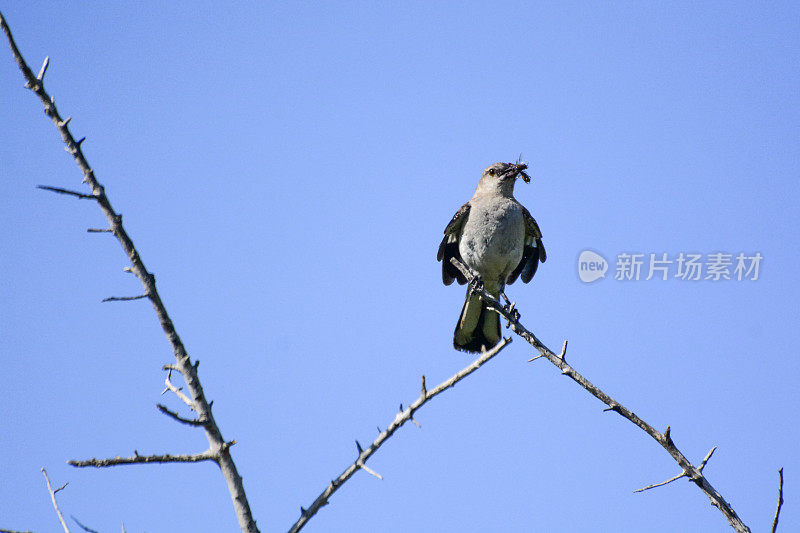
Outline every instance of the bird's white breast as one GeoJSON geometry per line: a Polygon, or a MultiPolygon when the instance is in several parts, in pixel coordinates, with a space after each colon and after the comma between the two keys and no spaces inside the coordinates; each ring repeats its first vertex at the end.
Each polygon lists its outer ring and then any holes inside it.
{"type": "Polygon", "coordinates": [[[525,228],[521,206],[511,198],[497,198],[490,201],[473,201],[468,218],[463,227],[459,247],[459,251],[466,264],[479,273],[487,285],[494,285],[505,279],[519,263],[523,254],[525,228]]]}

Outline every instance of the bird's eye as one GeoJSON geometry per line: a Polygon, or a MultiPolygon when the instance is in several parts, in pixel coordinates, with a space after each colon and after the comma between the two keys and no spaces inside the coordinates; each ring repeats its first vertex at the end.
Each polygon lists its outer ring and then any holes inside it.
{"type": "Polygon", "coordinates": [[[493,168],[491,169],[490,169],[488,173],[493,176],[495,175],[495,169],[493,168]]]}

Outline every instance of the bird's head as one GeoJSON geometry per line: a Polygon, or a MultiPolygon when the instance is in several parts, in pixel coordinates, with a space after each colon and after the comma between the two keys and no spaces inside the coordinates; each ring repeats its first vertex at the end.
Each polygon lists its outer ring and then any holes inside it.
{"type": "Polygon", "coordinates": [[[527,167],[526,163],[506,163],[498,162],[486,168],[482,173],[478,187],[478,191],[483,192],[500,192],[507,195],[513,194],[514,185],[517,177],[521,177],[527,184],[531,178],[524,172],[527,167]]]}

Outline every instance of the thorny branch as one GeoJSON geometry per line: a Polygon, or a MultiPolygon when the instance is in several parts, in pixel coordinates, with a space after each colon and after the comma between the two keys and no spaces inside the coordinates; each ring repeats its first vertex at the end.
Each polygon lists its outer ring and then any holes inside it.
{"type": "Polygon", "coordinates": [[[53,99],[44,89],[44,76],[50,61],[46,59],[38,76],[34,75],[19,51],[4,17],[0,13],[0,25],[7,38],[14,58],[26,81],[25,86],[36,94],[44,106],[45,113],[57,127],[68,152],[72,155],[83,174],[83,182],[89,186],[91,195],[54,187],[40,187],[54,192],[96,201],[109,223],[110,232],[116,237],[131,262],[130,271],[138,277],[145,290],[144,295],[132,298],[112,298],[107,300],[119,300],[147,298],[151,301],[163,330],[172,347],[176,361],[175,368],[182,374],[191,397],[191,407],[204,422],[202,426],[209,442],[208,457],[218,464],[227,483],[241,529],[246,532],[253,533],[258,531],[249,506],[242,481],[229,451],[230,444],[224,439],[214,419],[210,404],[206,399],[197,372],[197,367],[192,362],[171,320],[156,288],[155,276],[148,271],[132,241],[122,224],[122,216],[115,211],[82,151],[81,146],[86,137],[76,140],[68,128],[70,118],[62,119],[53,99]]]}
{"type": "Polygon", "coordinates": [[[414,413],[433,398],[454,385],[475,371],[499,353],[512,340],[508,338],[503,340],[490,350],[483,352],[479,358],[463,369],[431,390],[427,389],[424,374],[421,381],[421,391],[419,397],[405,409],[400,404],[400,410],[387,428],[365,450],[357,440],[356,445],[358,453],[356,460],[335,479],[331,481],[318,497],[313,502],[308,509],[301,507],[301,516],[290,529],[289,533],[295,533],[301,530],[305,525],[328,501],[331,495],[339,489],[358,469],[362,469],[382,480],[380,475],[368,468],[365,463],[380,447],[387,440],[403,425],[410,420],[416,423],[413,417],[414,413]]]}
{"type": "Polygon", "coordinates": [[[713,505],[719,509],[738,533],[749,533],[750,529],[743,523],[731,506],[703,475],[701,470],[690,462],[675,445],[670,435],[670,426],[662,434],[624,406],[609,396],[579,373],[566,362],[566,341],[561,354],[554,353],[519,322],[519,314],[509,307],[506,307],[481,286],[478,278],[462,262],[452,257],[451,262],[459,269],[470,282],[470,289],[507,320],[511,329],[535,348],[541,355],[531,359],[531,361],[544,357],[561,370],[562,375],[568,376],[590,393],[608,406],[607,411],[614,411],[640,428],[658,442],[681,467],[685,475],[707,495],[713,505]]]}
{"type": "Polygon", "coordinates": [[[65,532],[66,533],[71,533],[60,510],[56,501],[56,493],[64,489],[68,484],[68,482],[64,484],[60,487],[56,489],[53,489],[48,475],[45,469],[43,467],[41,470],[45,478],[48,490],[50,494],[51,500],[54,508],[58,516],[60,522],[65,532]]]}

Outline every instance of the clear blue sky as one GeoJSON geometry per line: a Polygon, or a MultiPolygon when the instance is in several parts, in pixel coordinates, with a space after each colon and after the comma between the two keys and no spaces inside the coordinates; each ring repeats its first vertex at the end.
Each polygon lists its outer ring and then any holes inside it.
{"type": "MultiPolygon", "coordinates": [[[[670,424],[675,442],[696,463],[718,445],[705,474],[755,532],[769,528],[777,499],[777,469],[786,467],[786,498],[780,532],[800,530],[798,375],[798,179],[800,175],[800,11],[796,3],[671,3],[669,7],[626,3],[471,3],[239,3],[71,3],[10,0],[2,8],[25,56],[36,71],[45,55],[52,58],[46,82],[89,159],[149,267],[200,374],[225,438],[238,440],[233,452],[262,531],[285,531],[328,482],[355,459],[354,438],[366,444],[393,419],[397,406],[417,398],[421,373],[435,384],[471,362],[450,344],[464,289],[442,286],[435,257],[442,230],[456,209],[471,196],[482,167],[524,154],[534,183],[517,185],[517,197],[539,220],[549,257],[531,284],[509,287],[527,325],[555,350],[568,338],[570,361],[591,380],[660,430],[670,424]],[[614,281],[612,264],[621,253],[762,253],[758,281],[614,281]],[[584,285],[577,276],[577,256],[587,248],[601,253],[612,263],[606,279],[584,285]]],[[[55,532],[58,527],[39,469],[47,467],[55,483],[71,482],[59,496],[63,510],[98,531],[158,532],[236,531],[236,522],[224,482],[213,464],[74,469],[66,459],[205,450],[205,436],[157,413],[163,386],[161,365],[172,361],[171,350],[147,301],[101,304],[103,297],[141,292],[112,237],[84,231],[106,224],[95,205],[35,190],[37,183],[80,189],[80,173],[3,45],[0,55],[0,312],[0,527],[55,532]]],[[[565,378],[518,339],[500,357],[418,413],[422,429],[404,427],[369,463],[385,480],[358,473],[309,524],[308,531],[729,531],[727,522],[698,489],[684,480],[638,495],[632,490],[674,476],[679,468],[655,442],[565,378]]]]}

